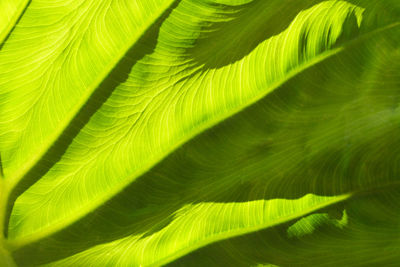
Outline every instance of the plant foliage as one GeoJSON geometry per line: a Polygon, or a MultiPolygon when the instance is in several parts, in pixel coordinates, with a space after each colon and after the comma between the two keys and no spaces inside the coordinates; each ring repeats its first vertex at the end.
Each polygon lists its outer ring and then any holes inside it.
{"type": "Polygon", "coordinates": [[[37,266],[244,266],[393,266],[400,259],[400,0],[109,0],[0,0],[0,266],[37,266]]]}

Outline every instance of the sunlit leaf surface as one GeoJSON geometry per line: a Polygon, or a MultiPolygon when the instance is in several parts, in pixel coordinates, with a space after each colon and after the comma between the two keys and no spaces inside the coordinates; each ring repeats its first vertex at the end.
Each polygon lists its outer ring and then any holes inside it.
{"type": "Polygon", "coordinates": [[[137,0],[132,1],[40,0],[22,1],[0,0],[0,231],[5,234],[0,238],[0,265],[35,266],[306,266],[391,266],[400,261],[399,165],[400,139],[400,2],[396,0],[137,0]]]}

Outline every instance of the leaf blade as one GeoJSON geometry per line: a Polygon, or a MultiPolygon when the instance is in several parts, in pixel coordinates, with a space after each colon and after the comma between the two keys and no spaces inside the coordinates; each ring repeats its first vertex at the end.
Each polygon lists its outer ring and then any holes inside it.
{"type": "Polygon", "coordinates": [[[349,199],[349,195],[333,197],[323,197],[308,195],[299,199],[291,200],[283,200],[277,199],[266,201],[256,201],[245,203],[203,203],[184,208],[176,213],[184,215],[177,215],[173,222],[159,232],[147,237],[134,236],[115,241],[107,244],[102,244],[63,260],[51,263],[47,266],[65,266],[72,265],[76,266],[88,264],[95,261],[103,265],[138,266],[162,266],[208,244],[272,227],[299,217],[325,207],[349,199]],[[224,221],[225,229],[218,229],[211,238],[205,239],[206,226],[212,225],[212,221],[224,221]],[[183,235],[187,238],[181,244],[175,241],[183,235]],[[235,209],[241,210],[242,214],[228,214],[235,209]],[[249,214],[258,214],[261,218],[245,216],[249,214]],[[278,215],[277,209],[281,209],[282,213],[278,215]],[[167,250],[164,246],[171,247],[167,250]],[[203,216],[203,212],[209,216],[203,216]],[[112,251],[116,253],[104,253],[112,251]],[[123,255],[130,255],[124,258],[123,255]]]}
{"type": "Polygon", "coordinates": [[[12,30],[19,18],[22,14],[27,6],[29,4],[30,0],[24,0],[14,1],[2,0],[0,3],[1,20],[0,21],[0,48],[5,40],[12,30]]]}
{"type": "MultiPolygon", "coordinates": [[[[81,87],[87,90],[81,90],[78,97],[76,92],[66,90],[68,83],[62,88],[62,78],[59,74],[63,67],[64,62],[67,55],[54,55],[55,62],[60,64],[59,69],[53,69],[54,76],[59,77],[59,89],[58,93],[64,94],[69,93],[69,98],[64,98],[64,106],[69,99],[70,105],[56,109],[58,119],[41,110],[47,104],[37,103],[43,99],[49,102],[56,102],[57,95],[47,98],[40,96],[53,93],[49,87],[48,82],[49,76],[46,76],[41,73],[35,75],[39,76],[44,84],[37,92],[31,93],[35,95],[30,98],[25,98],[27,87],[25,83],[22,91],[20,84],[13,82],[17,73],[21,73],[21,61],[16,65],[13,58],[20,57],[21,48],[15,49],[22,46],[25,40],[24,32],[19,32],[13,33],[16,37],[7,42],[0,67],[0,71],[3,73],[0,86],[6,90],[2,92],[2,96],[5,100],[2,109],[2,139],[7,141],[0,143],[2,147],[4,163],[4,170],[7,176],[14,176],[10,182],[13,188],[25,174],[38,163],[41,158],[63,132],[79,111],[82,106],[87,102],[100,83],[113,68],[126,52],[152,23],[174,2],[172,1],[154,1],[147,4],[147,8],[142,5],[133,5],[123,8],[113,8],[119,10],[132,11],[134,14],[136,9],[136,13],[146,17],[146,10],[147,12],[155,6],[155,12],[150,14],[148,18],[138,17],[129,30],[135,33],[131,36],[126,32],[122,33],[130,38],[121,47],[116,49],[115,43],[111,42],[106,48],[103,41],[97,41],[101,44],[100,48],[103,49],[103,55],[109,55],[113,45],[117,51],[110,61],[104,60],[106,64],[103,69],[99,71],[90,77],[90,73],[86,73],[92,80],[86,82],[82,80],[84,76],[78,77],[80,85],[68,85],[72,87],[81,87]],[[39,132],[32,127],[32,122],[45,121],[51,126],[46,129],[44,126],[39,132]],[[18,109],[6,104],[19,101],[28,106],[18,106],[18,109]],[[10,69],[10,65],[14,67],[15,71],[6,71],[6,68],[10,69]],[[34,112],[40,113],[34,117],[34,112]],[[31,141],[33,136],[35,141],[31,141]],[[104,50],[108,50],[106,54],[104,50]]],[[[21,22],[22,28],[27,25],[33,27],[31,22],[37,19],[34,15],[35,9],[41,10],[43,22],[39,21],[35,23],[40,27],[41,23],[45,25],[51,25],[48,30],[57,31],[57,26],[61,28],[61,34],[51,38],[58,38],[67,43],[66,47],[47,48],[43,53],[42,42],[38,42],[42,36],[38,36],[35,40],[30,40],[29,44],[31,49],[33,44],[37,44],[37,48],[42,54],[54,50],[62,54],[66,49],[74,50],[68,47],[70,41],[68,38],[69,31],[74,31],[74,27],[77,21],[71,23],[72,26],[66,23],[61,23],[56,14],[65,10],[71,11],[68,15],[74,14],[80,19],[79,13],[89,9],[96,11],[101,6],[107,9],[106,3],[97,3],[98,7],[85,6],[80,3],[72,3],[68,4],[62,3],[47,8],[46,3],[42,3],[34,1],[32,5],[27,11],[21,22]],[[56,23],[52,24],[45,19],[52,21],[55,19],[56,23]]],[[[23,58],[30,63],[25,63],[24,68],[29,67],[33,61],[41,60],[46,55],[33,56],[29,54],[23,58]]],[[[31,86],[30,90],[37,89],[37,79],[32,79],[33,73],[29,72],[25,78],[31,86]]],[[[87,61],[86,65],[86,69],[93,68],[93,62],[87,61]]],[[[64,66],[71,68],[70,73],[76,73],[75,66],[64,66]]],[[[93,15],[89,13],[86,18],[89,20],[89,26],[93,15]]],[[[81,46],[78,37],[78,41],[72,45],[81,46]]],[[[79,67],[85,70],[85,64],[79,67]]],[[[120,14],[126,16],[130,14],[129,13],[120,14]]],[[[73,39],[76,32],[71,34],[73,39]]],[[[127,26],[120,29],[127,30],[127,26]]],[[[121,39],[115,37],[113,41],[121,39]]],[[[50,45],[52,41],[43,45],[50,45]]],[[[102,64],[98,62],[96,64],[101,66],[102,64]]],[[[79,58],[75,63],[79,63],[79,58]]],[[[85,50],[80,53],[84,54],[85,50]]],[[[83,35],[86,31],[82,31],[83,35]]]]}
{"type": "MultiPolygon", "coordinates": [[[[60,203],[63,207],[62,209],[58,208],[54,203],[46,207],[51,209],[51,211],[46,211],[42,214],[57,214],[62,210],[64,214],[60,214],[65,221],[59,224],[55,221],[47,223],[45,228],[52,229],[39,234],[33,240],[49,234],[64,226],[69,224],[90,211],[118,192],[136,177],[148,169],[156,162],[163,158],[164,156],[186,140],[180,135],[192,135],[189,131],[194,131],[193,135],[200,131],[209,127],[208,123],[214,123],[222,118],[230,115],[232,111],[236,112],[244,107],[246,102],[251,103],[277,87],[281,81],[275,78],[281,76],[280,72],[286,69],[290,70],[290,61],[286,62],[284,61],[276,72],[271,74],[270,80],[265,82],[272,87],[257,87],[262,82],[255,80],[256,86],[248,87],[254,91],[249,90],[246,97],[242,94],[238,94],[226,91],[231,94],[226,97],[221,97],[222,103],[210,101],[204,97],[204,102],[200,105],[190,107],[191,100],[183,104],[182,108],[191,110],[193,117],[178,115],[174,114],[176,107],[172,106],[169,110],[164,111],[157,117],[150,117],[149,121],[139,122],[148,124],[148,127],[139,128],[141,125],[136,122],[140,113],[140,108],[147,109],[147,105],[157,105],[158,103],[151,98],[152,102],[139,103],[140,99],[135,97],[136,92],[130,95],[128,94],[128,90],[137,90],[136,84],[145,87],[149,85],[141,85],[141,73],[147,65],[152,64],[157,57],[161,58],[159,65],[163,65],[165,57],[162,53],[166,54],[176,60],[170,53],[176,53],[176,51],[170,51],[168,45],[164,47],[160,46],[160,53],[155,52],[154,58],[149,57],[141,63],[135,65],[131,73],[140,77],[134,76],[129,80],[117,88],[105,104],[104,112],[101,110],[95,114],[91,121],[75,139],[63,157],[70,163],[57,163],[54,168],[41,179],[37,185],[41,192],[48,192],[44,197],[52,197],[56,195],[59,200],[63,193],[51,189],[57,184],[59,188],[60,183],[68,183],[73,182],[72,186],[78,186],[74,189],[69,188],[67,192],[75,192],[80,195],[75,197],[68,196],[69,205],[73,201],[83,201],[88,204],[74,204],[74,210],[67,215],[70,208],[60,203]],[[113,117],[117,112],[111,108],[121,103],[121,96],[126,95],[132,98],[130,105],[138,108],[138,110],[133,110],[133,116],[128,112],[126,118],[132,118],[127,124],[124,117],[119,122],[113,117]],[[70,170],[64,167],[72,164],[82,166],[82,173],[84,172],[87,185],[83,183],[74,183],[82,174],[76,176],[72,176],[69,180],[70,170]],[[99,146],[99,143],[105,143],[107,139],[111,143],[115,140],[120,140],[123,144],[118,144],[118,150],[112,154],[109,152],[104,152],[104,147],[99,146]],[[92,137],[101,126],[113,135],[109,135],[102,139],[97,138],[90,148],[86,144],[92,142],[92,137]],[[195,113],[192,107],[202,110],[207,110],[207,115],[202,114],[199,110],[197,117],[194,116],[195,113]],[[91,154],[97,158],[88,163],[88,157],[86,153],[90,149],[91,154]],[[104,172],[101,176],[97,171],[97,167],[90,165],[95,164],[102,166],[104,172]],[[152,151],[154,161],[150,160],[144,161],[141,159],[150,158],[147,151],[152,151]],[[133,139],[144,148],[134,148],[136,143],[126,143],[133,139]],[[105,187],[100,190],[95,186],[90,185],[100,184],[105,187]],[[176,131],[168,125],[173,125],[180,131],[176,131]],[[169,114],[170,118],[165,119],[163,114],[169,114]],[[161,129],[168,129],[173,133],[165,132],[161,129]],[[257,89],[262,91],[256,95],[254,93],[257,89]],[[123,177],[132,177],[131,178],[119,181],[123,177]],[[132,160],[124,156],[131,154],[132,160]],[[85,160],[75,160],[79,157],[83,157],[85,160]],[[81,196],[89,196],[87,201],[81,196]],[[137,159],[140,163],[135,163],[133,159],[137,159]],[[118,163],[123,161],[125,167],[118,163]],[[136,128],[131,129],[130,123],[136,128]],[[100,157],[100,153],[104,154],[105,156],[100,157]],[[65,170],[60,170],[62,165],[65,170]],[[174,138],[179,141],[171,141],[174,138]],[[136,131],[140,134],[135,136],[136,131]],[[134,74],[136,69],[138,74],[134,74]],[[278,84],[274,84],[276,79],[278,84]],[[104,123],[107,123],[106,129],[104,123]],[[114,162],[110,160],[115,158],[114,162]],[[73,161],[69,160],[74,157],[73,161]],[[60,171],[65,173],[62,175],[60,171]],[[57,176],[57,180],[53,179],[57,176]],[[119,130],[116,133],[115,129],[119,130]],[[72,153],[71,156],[67,153],[72,153]],[[121,131],[123,128],[125,132],[121,131]]],[[[329,47],[333,45],[335,40],[341,35],[341,27],[349,12],[351,13],[356,7],[343,2],[329,2],[324,4],[330,8],[321,8],[321,12],[333,12],[344,8],[345,12],[328,18],[336,30],[328,37],[323,34],[319,35],[328,43],[324,44],[319,41],[314,43],[316,49],[309,49],[305,58],[317,59],[316,55],[320,54],[319,49],[323,50],[320,45],[329,47]]],[[[284,40],[287,34],[292,34],[300,38],[302,27],[300,27],[292,33],[289,28],[279,37],[269,39],[260,45],[252,54],[251,60],[244,59],[234,63],[236,71],[241,70],[246,75],[252,71],[252,60],[255,60],[260,50],[275,49],[278,42],[284,40]],[[241,68],[244,61],[248,65],[246,71],[241,68]]],[[[211,73],[210,77],[204,77],[196,73],[197,69],[182,71],[179,64],[183,64],[185,69],[187,64],[184,58],[182,63],[177,62],[178,66],[171,69],[178,73],[175,81],[180,81],[182,77],[188,79],[187,84],[192,84],[198,81],[214,82],[209,78],[214,76],[215,82],[217,85],[231,67],[222,68],[218,73],[218,69],[211,73]]],[[[170,24],[166,24],[165,37],[165,41],[176,42],[175,40],[187,40],[182,37],[174,39],[168,36],[173,27],[181,14],[176,11],[176,17],[172,17],[170,24]]],[[[198,3],[195,1],[182,2],[182,12],[187,16],[189,10],[194,10],[193,5],[205,6],[213,11],[218,10],[216,7],[198,3]]],[[[29,197],[31,190],[35,190],[35,185],[24,194],[28,198],[20,203],[38,203],[38,207],[43,208],[41,203],[50,203],[43,200],[39,200],[37,193],[33,193],[34,198],[29,197]]],[[[300,25],[309,23],[309,20],[316,21],[319,13],[315,12],[314,16],[310,16],[305,12],[299,15],[299,21],[300,25]]],[[[162,102],[173,103],[173,97],[181,88],[179,83],[171,85],[166,86],[170,86],[171,96],[162,102]]],[[[194,24],[188,23],[189,29],[184,32],[178,31],[177,34],[192,35],[192,31],[199,31],[199,24],[194,24]]],[[[31,218],[38,223],[36,212],[30,208],[29,210],[23,211],[18,210],[16,214],[24,214],[23,216],[27,218],[28,214],[36,214],[31,218]]],[[[167,92],[163,88],[152,91],[156,97],[160,94],[167,92]]],[[[233,81],[233,86],[243,87],[242,82],[240,78],[233,81]]],[[[10,237],[13,240],[16,236],[16,228],[11,228],[10,237]]],[[[293,47],[288,42],[288,46],[293,50],[293,55],[297,53],[298,49],[297,45],[293,47]]],[[[209,92],[213,88],[208,86],[207,82],[203,83],[202,86],[209,92]]],[[[167,73],[161,78],[171,80],[172,73],[167,73]]],[[[125,110],[126,102],[118,111],[118,116],[122,114],[121,110],[125,110]]],[[[269,60],[269,64],[274,65],[276,61],[274,57],[269,60]]],[[[216,92],[216,96],[212,96],[212,99],[218,99],[218,95],[226,92],[216,92]]],[[[257,3],[252,7],[254,11],[258,7],[263,3],[257,3]]],[[[199,89],[194,89],[190,97],[194,97],[199,89]]],[[[30,230],[27,227],[21,228],[20,225],[18,229],[23,229],[27,234],[30,230]]],[[[263,82],[264,76],[256,74],[263,82]]],[[[338,50],[333,49],[331,54],[335,54],[338,50]]],[[[150,79],[150,86],[153,86],[154,82],[150,79]]],[[[115,148],[109,147],[107,149],[112,151],[115,148]]],[[[258,60],[258,62],[262,62],[265,57],[258,60]]],[[[151,114],[154,110],[150,110],[144,117],[149,113],[151,114]]],[[[76,166],[75,169],[81,169],[81,167],[76,166]]],[[[200,17],[205,15],[200,12],[200,17]]],[[[324,55],[321,55],[321,59],[324,59],[324,55]]],[[[291,78],[288,74],[285,78],[291,78]]],[[[39,229],[44,228],[42,225],[39,229]]],[[[310,9],[309,13],[313,13],[310,9]]],[[[266,55],[270,55],[271,51],[266,55]]],[[[21,207],[27,205],[19,205],[21,207]]],[[[11,221],[15,220],[11,217],[11,221]]],[[[317,27],[321,24],[316,24],[317,27]]],[[[313,64],[312,59],[310,64],[313,64]]],[[[65,192],[65,189],[60,189],[65,192]]]]}
{"type": "MultiPolygon", "coordinates": [[[[328,38],[328,50],[338,52],[315,65],[311,64],[291,80],[285,82],[283,86],[254,105],[204,132],[167,158],[165,163],[161,163],[145,175],[134,181],[133,187],[138,187],[129,198],[133,206],[116,209],[121,213],[134,213],[134,217],[143,212],[155,213],[165,207],[171,215],[185,203],[191,204],[200,202],[199,207],[211,200],[221,200],[226,203],[230,199],[252,203],[249,199],[270,197],[274,198],[291,197],[312,192],[327,195],[352,192],[356,190],[370,190],[386,183],[392,184],[397,181],[391,173],[397,171],[387,162],[381,160],[393,156],[390,151],[381,148],[396,147],[398,139],[396,124],[399,115],[396,105],[398,82],[397,76],[392,74],[398,69],[396,49],[397,24],[383,23],[383,28],[375,28],[369,24],[366,13],[355,11],[349,3],[332,1],[318,6],[332,11],[330,4],[337,5],[341,15],[333,17],[339,22],[333,40],[328,38]],[[375,158],[368,156],[366,165],[362,163],[359,151],[368,151],[367,155],[382,155],[375,158]],[[358,27],[364,33],[354,42],[349,42],[353,33],[358,33],[358,27]],[[384,173],[378,173],[378,164],[388,167],[384,173]],[[353,169],[349,168],[350,164],[357,166],[353,169]],[[375,51],[378,46],[383,51],[375,51]],[[159,207],[152,207],[155,202],[159,207]],[[235,133],[228,133],[233,129],[235,133]],[[301,192],[294,191],[301,188],[301,192]],[[305,172],[308,168],[310,173],[305,172]]],[[[47,187],[46,182],[39,183],[22,195],[13,214],[12,231],[19,227],[19,219],[25,220],[26,210],[33,202],[39,211],[47,211],[53,218],[43,220],[32,226],[32,220],[25,223],[22,235],[37,230],[48,230],[47,225],[55,222],[59,219],[65,222],[62,214],[51,211],[39,202],[47,197],[37,197],[38,193],[50,192],[56,188],[58,176],[67,165],[64,157],[51,173],[54,179],[47,187]]],[[[213,82],[222,61],[230,66],[226,73],[239,73],[253,70],[254,64],[244,64],[249,58],[262,55],[262,52],[243,57],[234,54],[229,60],[220,54],[218,59],[207,62],[199,61],[207,66],[207,75],[196,75],[197,68],[194,72],[188,71],[177,78],[182,80],[189,76],[194,76],[194,81],[187,82],[170,91],[174,94],[170,99],[170,103],[176,104],[175,100],[180,102],[179,91],[195,85],[197,81],[213,82]]],[[[168,112],[155,117],[153,126],[167,138],[149,138],[148,143],[154,143],[142,150],[148,153],[143,156],[154,155],[152,148],[168,143],[171,133],[168,128],[163,132],[163,124],[172,127],[168,112]]],[[[164,58],[162,53],[154,53],[136,67],[136,81],[142,79],[147,80],[152,78],[154,73],[162,72],[163,68],[149,69],[146,63],[162,65],[169,61],[164,58]]],[[[116,113],[126,117],[132,107],[123,107],[124,101],[132,87],[128,83],[116,90],[121,93],[118,98],[112,97],[106,108],[99,111],[104,115],[116,114],[111,110],[115,104],[122,104],[116,113]]],[[[157,224],[150,215],[148,225],[142,220],[145,229],[138,230],[140,234],[152,237],[158,231],[168,229],[169,225],[157,224]]],[[[105,144],[90,142],[89,134],[97,132],[90,129],[94,124],[89,123],[83,130],[88,138],[75,139],[92,146],[87,151],[105,144]]],[[[126,164],[136,147],[128,146],[121,155],[126,155],[128,159],[111,157],[113,167],[121,167],[118,161],[126,164]]],[[[301,38],[302,49],[314,56],[322,51],[319,41],[314,48],[301,38]]],[[[92,196],[86,190],[78,190],[83,200],[78,199],[74,205],[77,207],[86,202],[94,203],[92,196]]],[[[205,88],[193,94],[201,99],[213,99],[211,88],[205,88]]],[[[63,189],[70,191],[65,194],[59,190],[46,200],[52,200],[59,196],[65,197],[75,191],[62,182],[63,189]]],[[[191,55],[209,53],[208,49],[181,49],[191,55]]],[[[188,10],[195,10],[196,2],[187,1],[185,8],[178,7],[179,13],[188,10]]],[[[239,86],[233,88],[249,87],[249,79],[235,80],[239,86]]],[[[132,232],[137,226],[130,218],[124,229],[132,232]]],[[[273,66],[277,70],[284,70],[294,62],[279,62],[280,67],[273,66]]],[[[323,43],[331,31],[320,31],[323,37],[315,38],[323,43]]],[[[241,208],[237,208],[228,218],[233,219],[241,214],[241,208]]],[[[106,168],[104,164],[97,164],[96,177],[106,168]]],[[[63,207],[65,200],[49,204],[54,205],[51,209],[63,207]]],[[[111,188],[117,188],[116,184],[109,180],[104,180],[98,186],[111,183],[111,188]]],[[[217,225],[228,225],[218,221],[206,223],[211,228],[217,225]]],[[[102,217],[95,214],[88,214],[87,218],[95,220],[102,217]]],[[[277,47],[286,41],[283,37],[271,47],[277,47]]],[[[197,119],[201,122],[210,121],[210,117],[204,116],[197,119]]],[[[114,263],[126,262],[123,256],[116,258],[114,263]]],[[[227,101],[225,110],[233,110],[231,102],[227,101]]],[[[265,4],[255,4],[249,8],[255,10],[265,4]]],[[[104,129],[104,121],[100,120],[97,129],[104,129]]],[[[159,242],[157,249],[163,250],[164,242],[159,242]]],[[[106,201],[112,194],[97,198],[106,201]]],[[[190,209],[189,217],[195,217],[196,212],[190,209]]],[[[111,219],[109,224],[102,222],[101,227],[117,222],[111,219]]],[[[115,145],[114,149],[119,149],[128,143],[115,145]]],[[[140,154],[134,154],[136,162],[141,160],[140,154]]],[[[47,240],[38,240],[39,244],[46,246],[47,240]]],[[[219,88],[234,83],[219,83],[219,88]]],[[[113,192],[108,189],[98,188],[99,191],[113,192]]],[[[243,91],[239,91],[242,97],[248,101],[243,91]]],[[[74,158],[77,154],[71,153],[66,157],[74,158]]],[[[177,111],[191,110],[186,106],[177,111]]],[[[141,91],[137,91],[135,97],[140,98],[141,91]]],[[[142,140],[136,137],[128,139],[132,141],[142,140]]],[[[135,242],[128,242],[128,246],[136,246],[135,242]]],[[[95,242],[108,244],[104,239],[95,242]]],[[[252,51],[260,52],[257,45],[252,51]]],[[[128,182],[122,183],[121,188],[127,186],[128,182]]],[[[70,213],[77,209],[68,207],[70,213]]],[[[90,182],[84,185],[85,186],[96,185],[90,182]]],[[[221,28],[231,31],[230,26],[221,28]]],[[[65,173],[76,170],[75,166],[65,173]]],[[[217,19],[213,24],[223,23],[217,19]]],[[[275,70],[271,67],[261,71],[275,70]]],[[[126,204],[117,201],[117,206],[126,204]]],[[[214,39],[205,32],[208,39],[214,39]]],[[[165,53],[169,49],[159,49],[165,53]]],[[[172,129],[176,129],[173,119],[172,129]]],[[[274,57],[270,62],[277,63],[274,57]]],[[[135,145],[146,143],[138,141],[135,145]]],[[[325,25],[323,20],[318,26],[325,25]]],[[[50,235],[51,231],[41,236],[50,235]]],[[[159,37],[157,41],[166,40],[159,37]]],[[[149,255],[148,259],[156,260],[149,255]]],[[[157,85],[158,81],[149,85],[157,85]]],[[[174,249],[166,249],[172,253],[174,249]]],[[[156,103],[154,96],[151,101],[156,103]]],[[[194,19],[183,17],[190,21],[194,19]]],[[[151,111],[147,117],[152,117],[151,111]]],[[[206,106],[206,110],[213,106],[206,106]]],[[[186,111],[186,115],[193,115],[186,111]]],[[[142,129],[146,133],[152,133],[142,129]]]]}

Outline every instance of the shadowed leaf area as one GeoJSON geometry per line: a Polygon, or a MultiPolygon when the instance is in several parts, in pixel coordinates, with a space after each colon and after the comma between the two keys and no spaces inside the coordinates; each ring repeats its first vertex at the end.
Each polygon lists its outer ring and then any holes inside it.
{"type": "Polygon", "coordinates": [[[0,14],[8,12],[0,29],[0,127],[1,179],[0,218],[4,235],[0,240],[0,265],[39,266],[394,266],[400,261],[399,177],[400,119],[400,4],[397,0],[343,1],[222,0],[46,1],[0,1],[0,14]]]}

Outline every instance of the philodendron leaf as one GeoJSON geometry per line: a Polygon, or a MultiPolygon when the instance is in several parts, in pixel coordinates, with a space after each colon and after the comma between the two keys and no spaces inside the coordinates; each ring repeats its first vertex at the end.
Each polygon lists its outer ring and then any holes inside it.
{"type": "MultiPolygon", "coordinates": [[[[388,214],[395,214],[396,206],[383,204],[398,200],[399,169],[397,150],[400,144],[400,108],[400,3],[395,0],[300,1],[284,0],[216,0],[56,1],[32,0],[28,5],[15,2],[14,13],[4,20],[14,26],[0,29],[7,37],[0,51],[0,149],[2,171],[0,209],[5,236],[0,240],[3,262],[14,260],[20,266],[40,265],[61,266],[157,266],[167,264],[188,266],[311,265],[392,264],[399,258],[391,254],[399,245],[400,219],[395,215],[384,225],[381,207],[387,207],[388,214]],[[386,243],[386,253],[377,250],[386,243]]],[[[7,5],[12,6],[12,1],[1,1],[7,5]]]]}

